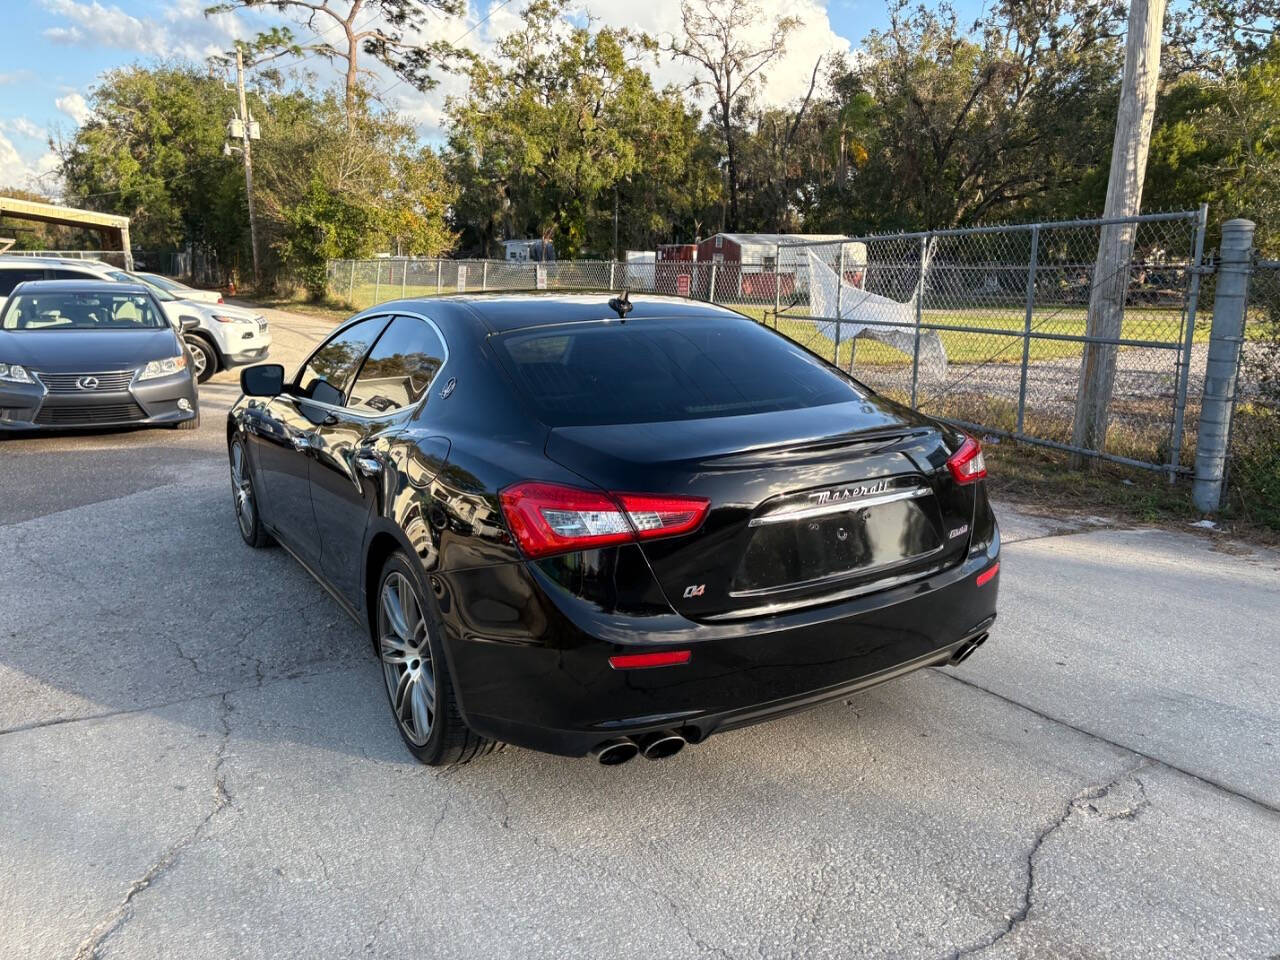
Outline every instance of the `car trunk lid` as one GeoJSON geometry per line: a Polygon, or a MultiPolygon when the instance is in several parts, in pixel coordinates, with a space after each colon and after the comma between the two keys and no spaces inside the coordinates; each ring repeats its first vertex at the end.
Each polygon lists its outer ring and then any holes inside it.
{"type": "Polygon", "coordinates": [[[957,486],[946,467],[948,440],[935,424],[876,397],[808,409],[670,423],[557,427],[548,435],[547,455],[602,488],[620,492],[676,494],[706,497],[712,502],[705,522],[693,533],[642,543],[642,548],[672,607],[687,617],[706,620],[761,616],[895,586],[958,562],[966,550],[973,507],[972,487],[957,486]]]}

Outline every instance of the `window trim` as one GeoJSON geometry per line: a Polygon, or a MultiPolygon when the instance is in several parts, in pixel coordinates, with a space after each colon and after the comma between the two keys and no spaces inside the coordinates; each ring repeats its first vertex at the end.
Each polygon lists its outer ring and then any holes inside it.
{"type": "Polygon", "coordinates": [[[306,369],[312,357],[335,337],[360,321],[382,317],[388,318],[387,323],[360,359],[350,385],[343,395],[343,405],[335,405],[305,397],[295,395],[291,398],[298,402],[311,404],[319,408],[352,417],[367,422],[380,422],[409,414],[415,417],[427,400],[433,385],[447,367],[449,360],[448,342],[438,324],[427,315],[409,310],[391,310],[371,308],[371,310],[354,315],[333,331],[303,362],[291,385],[296,387],[298,378],[306,369]],[[368,357],[396,316],[407,316],[423,321],[434,330],[444,347],[444,357],[442,363],[415,406],[382,414],[366,415],[346,406],[346,400],[368,357]]]}
{"type": "Polygon", "coordinates": [[[433,386],[448,362],[448,345],[439,327],[428,317],[406,311],[394,311],[389,314],[390,320],[362,358],[349,387],[344,396],[343,410],[362,419],[369,420],[376,420],[402,415],[407,411],[412,411],[414,416],[425,402],[433,386]],[[353,411],[346,403],[366,364],[373,351],[381,340],[387,333],[397,317],[406,317],[424,322],[437,336],[444,350],[442,362],[424,389],[421,397],[413,404],[402,409],[374,415],[366,415],[353,411]]]}

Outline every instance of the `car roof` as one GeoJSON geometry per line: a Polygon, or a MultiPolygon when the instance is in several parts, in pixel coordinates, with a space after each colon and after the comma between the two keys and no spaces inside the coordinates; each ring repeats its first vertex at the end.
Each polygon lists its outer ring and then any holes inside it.
{"type": "MultiPolygon", "coordinates": [[[[508,293],[474,294],[420,298],[378,305],[375,312],[392,312],[398,302],[405,309],[430,305],[437,311],[443,308],[455,314],[467,314],[480,321],[493,333],[501,333],[529,327],[617,318],[617,313],[608,304],[619,293],[568,294],[557,292],[513,292],[508,293]]],[[[714,304],[672,296],[652,295],[637,295],[630,297],[633,307],[625,319],[738,315],[731,311],[714,304]]]]}
{"type": "Polygon", "coordinates": [[[17,285],[12,292],[16,293],[89,292],[139,294],[149,294],[148,288],[141,284],[92,279],[69,279],[28,281],[17,285]]]}
{"type": "Polygon", "coordinates": [[[11,255],[0,255],[0,268],[13,267],[67,267],[76,266],[103,269],[121,269],[101,259],[48,257],[40,256],[23,256],[11,255]]]}

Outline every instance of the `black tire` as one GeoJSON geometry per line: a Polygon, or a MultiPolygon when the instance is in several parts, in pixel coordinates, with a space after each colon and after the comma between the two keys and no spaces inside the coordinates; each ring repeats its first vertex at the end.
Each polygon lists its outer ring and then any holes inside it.
{"type": "Polygon", "coordinates": [[[244,542],[251,547],[259,549],[272,545],[273,541],[262,523],[257,494],[243,441],[238,437],[234,437],[228,446],[234,509],[238,528],[244,542]]]}
{"type": "Polygon", "coordinates": [[[181,421],[174,425],[176,430],[185,430],[189,431],[198,429],[200,424],[200,416],[198,410],[193,417],[187,420],[181,421]]]}
{"type": "Polygon", "coordinates": [[[217,353],[213,347],[202,337],[194,335],[189,335],[184,338],[194,362],[193,372],[198,383],[204,383],[218,371],[219,367],[217,353]]]}
{"type": "Polygon", "coordinates": [[[379,576],[377,589],[371,601],[375,606],[373,613],[374,642],[383,671],[385,688],[395,724],[407,748],[421,762],[430,766],[461,764],[493,751],[498,744],[473,732],[464,722],[458,710],[442,642],[443,628],[433,595],[424,588],[423,577],[405,553],[397,550],[388,557],[379,576]],[[401,629],[394,629],[389,609],[384,604],[384,592],[389,590],[397,596],[401,611],[401,629]],[[418,706],[428,718],[426,736],[421,735],[418,706]],[[406,589],[412,596],[417,615],[402,598],[406,589]],[[396,690],[402,686],[398,704],[396,690]],[[429,650],[429,658],[419,654],[429,650]],[[428,694],[433,686],[434,698],[428,694]]]}

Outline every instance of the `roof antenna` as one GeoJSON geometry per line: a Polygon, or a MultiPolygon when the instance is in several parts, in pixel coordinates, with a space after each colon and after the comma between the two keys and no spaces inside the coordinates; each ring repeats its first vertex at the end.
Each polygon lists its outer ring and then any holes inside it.
{"type": "Polygon", "coordinates": [[[617,312],[621,320],[625,320],[627,314],[633,309],[633,305],[629,298],[629,291],[624,289],[620,297],[611,298],[608,302],[608,306],[613,310],[617,312]]]}

